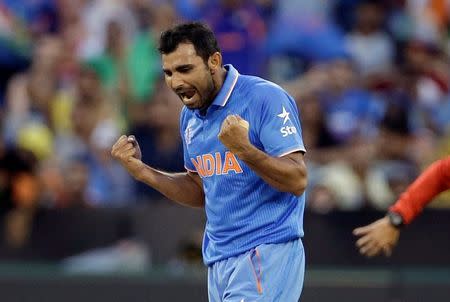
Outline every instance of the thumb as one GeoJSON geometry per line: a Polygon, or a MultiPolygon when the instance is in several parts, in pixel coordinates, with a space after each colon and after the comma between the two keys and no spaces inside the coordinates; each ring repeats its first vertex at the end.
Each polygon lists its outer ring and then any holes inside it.
{"type": "Polygon", "coordinates": [[[139,160],[141,157],[141,150],[139,144],[136,139],[134,135],[129,135],[127,139],[128,142],[132,143],[135,148],[136,148],[137,152],[135,155],[139,160]]]}
{"type": "Polygon", "coordinates": [[[129,135],[128,138],[128,142],[129,142],[135,145],[136,143],[137,145],[137,141],[134,135],[129,135]]]}

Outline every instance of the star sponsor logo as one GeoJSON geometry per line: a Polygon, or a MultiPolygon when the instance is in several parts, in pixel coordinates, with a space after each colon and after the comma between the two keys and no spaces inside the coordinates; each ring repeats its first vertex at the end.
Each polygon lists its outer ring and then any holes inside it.
{"type": "Polygon", "coordinates": [[[282,113],[278,114],[277,116],[283,119],[283,125],[285,125],[287,121],[291,120],[290,119],[290,116],[289,118],[290,113],[286,110],[284,106],[282,106],[282,113]]]}
{"type": "Polygon", "coordinates": [[[280,117],[279,118],[283,119],[283,126],[284,127],[280,128],[280,132],[282,135],[282,137],[287,137],[285,136],[291,135],[297,133],[297,129],[293,126],[284,126],[289,120],[290,122],[290,114],[283,105],[282,107],[282,112],[276,116],[280,117]]]}

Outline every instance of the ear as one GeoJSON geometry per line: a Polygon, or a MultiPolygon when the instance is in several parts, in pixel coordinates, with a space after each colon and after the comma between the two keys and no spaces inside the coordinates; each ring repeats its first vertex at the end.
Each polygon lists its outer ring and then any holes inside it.
{"type": "Polygon", "coordinates": [[[222,57],[220,53],[218,52],[216,52],[210,56],[208,60],[208,66],[211,73],[212,74],[216,73],[217,70],[221,68],[222,62],[222,57]]]}

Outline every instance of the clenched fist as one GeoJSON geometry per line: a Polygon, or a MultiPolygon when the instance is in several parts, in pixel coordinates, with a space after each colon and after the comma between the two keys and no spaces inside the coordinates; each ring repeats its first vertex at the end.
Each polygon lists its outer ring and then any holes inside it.
{"type": "Polygon", "coordinates": [[[247,150],[251,143],[250,143],[248,134],[249,130],[249,123],[238,115],[228,115],[223,122],[218,137],[219,139],[230,151],[238,156],[247,150]]]}
{"type": "Polygon", "coordinates": [[[122,135],[116,142],[112,147],[111,154],[114,158],[120,162],[134,178],[138,179],[141,173],[145,166],[141,159],[141,151],[138,143],[133,135],[128,136],[122,135]]]}

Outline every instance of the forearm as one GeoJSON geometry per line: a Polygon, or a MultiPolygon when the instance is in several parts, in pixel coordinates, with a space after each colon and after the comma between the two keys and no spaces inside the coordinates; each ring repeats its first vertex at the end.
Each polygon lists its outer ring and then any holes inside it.
{"type": "Polygon", "coordinates": [[[253,146],[249,146],[244,150],[235,154],[241,159],[266,182],[273,187],[283,192],[289,192],[298,196],[304,192],[307,182],[307,171],[303,161],[297,161],[287,156],[285,157],[273,157],[260,150],[253,146]]]}
{"type": "Polygon", "coordinates": [[[390,209],[401,214],[406,224],[410,223],[423,209],[432,199],[440,193],[450,188],[450,156],[449,158],[442,160],[436,162],[426,169],[408,188],[401,196],[399,199],[390,209]]]}
{"type": "Polygon", "coordinates": [[[145,183],[153,188],[157,190],[169,199],[186,206],[193,207],[204,207],[204,193],[201,184],[197,183],[188,173],[171,173],[160,171],[146,165],[135,179],[145,183]]]}

